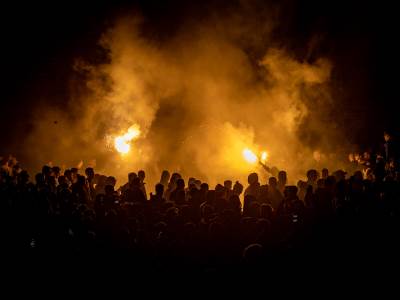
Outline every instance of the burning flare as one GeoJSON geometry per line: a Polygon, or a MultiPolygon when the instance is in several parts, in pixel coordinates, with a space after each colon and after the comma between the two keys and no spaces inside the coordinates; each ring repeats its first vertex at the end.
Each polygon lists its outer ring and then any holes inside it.
{"type": "Polygon", "coordinates": [[[140,130],[138,126],[139,125],[132,125],[127,131],[125,134],[115,137],[114,142],[115,149],[120,153],[122,154],[126,154],[130,151],[131,147],[131,144],[130,146],[131,141],[138,137],[140,134],[140,130]]]}
{"type": "Polygon", "coordinates": [[[257,157],[250,149],[246,148],[245,148],[242,153],[245,160],[248,162],[253,164],[257,162],[257,157]]]}
{"type": "Polygon", "coordinates": [[[265,163],[268,157],[268,153],[265,151],[263,151],[261,155],[261,159],[260,159],[262,163],[265,163]]]}

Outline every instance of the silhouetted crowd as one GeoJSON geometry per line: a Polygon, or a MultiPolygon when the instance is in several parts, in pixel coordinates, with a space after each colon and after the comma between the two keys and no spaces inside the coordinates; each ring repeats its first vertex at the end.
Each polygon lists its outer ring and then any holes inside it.
{"type": "Polygon", "coordinates": [[[20,167],[14,158],[3,160],[0,176],[0,210],[2,247],[12,252],[45,254],[55,261],[73,257],[102,259],[112,262],[121,260],[155,271],[192,269],[204,272],[215,272],[236,268],[246,270],[268,265],[270,267],[302,261],[319,261],[323,264],[334,264],[339,261],[357,261],[368,255],[368,262],[396,258],[398,233],[397,228],[400,211],[400,174],[396,164],[396,152],[385,135],[385,152],[374,155],[370,153],[349,159],[356,165],[353,173],[349,174],[342,170],[331,172],[327,169],[306,171],[307,181],[299,181],[297,186],[287,185],[286,172],[282,171],[268,178],[268,182],[260,182],[257,173],[249,174],[247,186],[228,180],[213,187],[195,178],[184,179],[180,174],[163,171],[154,193],[147,193],[145,182],[146,176],[143,170],[129,173],[127,183],[117,188],[115,177],[97,174],[93,168],[86,168],[83,172],[77,168],[66,169],[62,173],[59,167],[44,166],[32,181],[29,174],[20,167]]]}

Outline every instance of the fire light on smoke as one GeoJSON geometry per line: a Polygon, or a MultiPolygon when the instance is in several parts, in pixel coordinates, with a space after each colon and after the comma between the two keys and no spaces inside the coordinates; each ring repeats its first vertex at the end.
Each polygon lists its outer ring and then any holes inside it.
{"type": "Polygon", "coordinates": [[[140,134],[140,130],[138,126],[136,125],[132,125],[127,131],[125,134],[115,137],[114,142],[114,146],[117,151],[122,154],[126,154],[130,151],[131,147],[131,144],[132,140],[136,139],[140,134]]]}
{"type": "Polygon", "coordinates": [[[257,157],[250,149],[246,148],[245,148],[242,153],[245,160],[248,162],[253,164],[257,162],[257,157]]]}

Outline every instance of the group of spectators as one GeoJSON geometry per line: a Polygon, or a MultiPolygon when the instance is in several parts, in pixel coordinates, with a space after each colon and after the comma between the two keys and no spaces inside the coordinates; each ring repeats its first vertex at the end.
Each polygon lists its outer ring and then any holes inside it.
{"type": "Polygon", "coordinates": [[[64,259],[70,257],[95,257],[111,260],[124,257],[134,264],[148,269],[161,271],[180,268],[204,271],[219,271],[238,267],[255,268],[297,261],[309,261],[322,256],[324,263],[360,258],[362,254],[390,258],[394,257],[397,250],[397,225],[400,212],[400,177],[397,168],[395,154],[389,142],[392,138],[385,136],[385,153],[378,155],[349,156],[356,166],[352,173],[339,170],[331,173],[328,169],[305,171],[307,180],[298,182],[297,186],[287,185],[286,171],[280,171],[276,177],[270,176],[267,182],[261,182],[257,173],[249,174],[247,187],[236,181],[227,180],[213,187],[195,178],[188,178],[187,182],[180,174],[163,171],[154,193],[148,193],[145,184],[146,173],[142,170],[128,174],[128,182],[118,188],[114,177],[97,174],[93,168],[86,168],[83,172],[77,168],[62,170],[58,167],[43,166],[42,170],[32,179],[27,172],[20,167],[15,158],[3,159],[0,175],[0,202],[1,238],[5,249],[11,252],[38,253],[64,259]]]}

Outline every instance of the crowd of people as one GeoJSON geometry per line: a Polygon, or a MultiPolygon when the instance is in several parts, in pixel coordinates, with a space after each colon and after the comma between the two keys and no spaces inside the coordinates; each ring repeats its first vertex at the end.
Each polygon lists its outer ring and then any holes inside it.
{"type": "Polygon", "coordinates": [[[43,166],[42,170],[32,178],[13,158],[4,160],[0,175],[1,237],[4,249],[62,257],[96,257],[112,259],[124,258],[146,268],[159,271],[179,268],[214,271],[236,268],[254,268],[298,261],[310,261],[316,257],[324,257],[323,262],[359,258],[362,253],[387,258],[397,251],[397,227],[400,211],[400,178],[396,163],[396,153],[389,144],[390,138],[385,135],[387,152],[377,155],[364,155],[362,159],[357,158],[359,168],[350,174],[344,171],[308,170],[305,174],[308,181],[299,181],[297,186],[287,185],[286,172],[281,170],[276,177],[270,176],[267,182],[261,182],[257,173],[249,174],[247,186],[228,180],[213,187],[195,178],[184,179],[180,174],[163,171],[154,193],[148,193],[145,184],[146,175],[144,170],[129,173],[127,183],[119,187],[114,177],[97,174],[93,168],[86,168],[83,172],[77,168],[62,170],[58,167],[43,166]]]}

